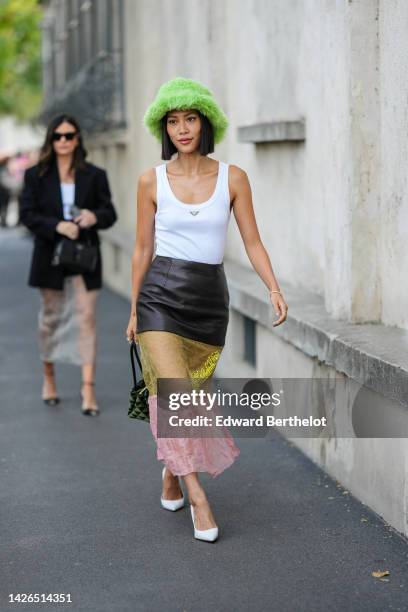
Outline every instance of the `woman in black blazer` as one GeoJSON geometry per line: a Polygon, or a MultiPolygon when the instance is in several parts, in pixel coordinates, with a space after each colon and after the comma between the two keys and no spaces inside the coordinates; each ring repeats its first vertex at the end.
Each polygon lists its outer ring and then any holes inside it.
{"type": "Polygon", "coordinates": [[[28,282],[30,286],[40,288],[41,306],[39,317],[39,341],[44,370],[43,399],[47,404],[55,404],[59,402],[55,381],[54,361],[62,361],[82,365],[82,413],[94,416],[99,413],[94,390],[96,351],[96,323],[95,318],[97,297],[102,286],[102,263],[99,242],[98,230],[108,228],[115,223],[117,216],[113,205],[106,171],[84,160],[87,154],[84,147],[78,122],[71,116],[65,114],[56,116],[49,124],[38,164],[25,171],[24,185],[20,200],[20,219],[34,234],[34,246],[28,282]],[[77,274],[51,264],[53,253],[57,242],[64,236],[72,240],[82,239],[86,234],[99,253],[95,271],[77,274]]]}

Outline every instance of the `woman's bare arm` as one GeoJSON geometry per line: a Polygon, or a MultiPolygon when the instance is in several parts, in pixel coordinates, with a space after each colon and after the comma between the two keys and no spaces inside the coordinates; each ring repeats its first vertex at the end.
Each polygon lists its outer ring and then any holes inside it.
{"type": "Polygon", "coordinates": [[[154,169],[150,169],[139,177],[137,192],[137,220],[135,245],[132,257],[132,285],[131,308],[131,315],[127,335],[128,339],[132,339],[130,332],[136,333],[136,307],[138,295],[145,276],[151,264],[154,248],[154,236],[155,196],[155,187],[156,181],[154,169]]]}
{"type": "MultiPolygon", "coordinates": [[[[253,207],[251,187],[246,172],[242,169],[234,165],[230,165],[229,181],[230,191],[232,197],[234,214],[248,257],[253,267],[268,288],[268,291],[281,291],[273,271],[269,256],[262,242],[257,225],[253,207]]],[[[288,307],[282,295],[278,293],[270,293],[270,298],[275,310],[276,314],[280,315],[278,320],[273,323],[276,326],[283,322],[286,318],[288,307]]]]}

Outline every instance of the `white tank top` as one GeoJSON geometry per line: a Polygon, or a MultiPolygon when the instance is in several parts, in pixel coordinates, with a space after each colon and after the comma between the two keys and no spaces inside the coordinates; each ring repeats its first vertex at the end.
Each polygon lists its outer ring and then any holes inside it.
{"type": "Polygon", "coordinates": [[[207,201],[196,204],[183,203],[176,197],[171,188],[167,174],[167,163],[156,166],[157,192],[157,208],[155,216],[155,230],[156,250],[155,254],[204,263],[217,264],[222,263],[224,255],[228,225],[230,217],[230,197],[228,183],[228,164],[220,161],[218,175],[215,189],[212,195],[207,201]]]}

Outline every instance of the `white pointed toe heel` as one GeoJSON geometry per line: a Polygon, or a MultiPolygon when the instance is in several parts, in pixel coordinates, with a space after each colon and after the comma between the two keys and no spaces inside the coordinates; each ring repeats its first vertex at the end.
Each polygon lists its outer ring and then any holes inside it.
{"type": "MultiPolygon", "coordinates": [[[[162,497],[161,498],[161,504],[164,509],[172,511],[175,511],[183,507],[185,502],[184,497],[183,495],[181,498],[173,500],[167,500],[162,497]]],[[[164,476],[166,468],[165,466],[162,471],[162,480],[164,480],[164,476]]]]}
{"type": "Polygon", "coordinates": [[[194,519],[194,512],[193,507],[194,506],[190,505],[192,519],[194,530],[194,538],[206,541],[211,542],[215,541],[218,537],[218,527],[211,528],[204,530],[200,530],[196,529],[194,519]]]}

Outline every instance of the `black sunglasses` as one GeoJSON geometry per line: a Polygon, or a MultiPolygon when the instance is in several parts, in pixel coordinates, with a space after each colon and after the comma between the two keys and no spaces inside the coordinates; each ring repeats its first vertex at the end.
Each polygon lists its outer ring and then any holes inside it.
{"type": "Polygon", "coordinates": [[[76,131],[74,132],[68,132],[64,133],[54,132],[53,133],[52,137],[53,141],[58,141],[63,137],[64,137],[69,141],[73,140],[77,133],[76,131]]]}

